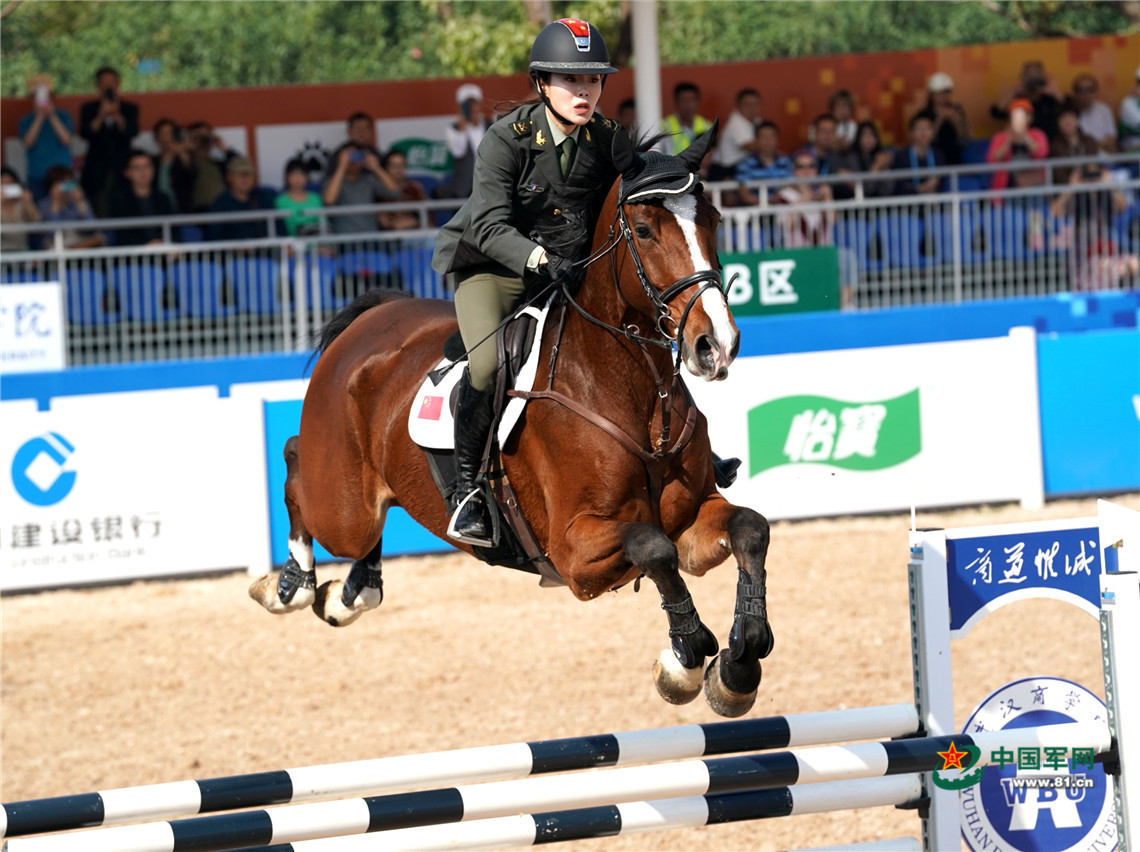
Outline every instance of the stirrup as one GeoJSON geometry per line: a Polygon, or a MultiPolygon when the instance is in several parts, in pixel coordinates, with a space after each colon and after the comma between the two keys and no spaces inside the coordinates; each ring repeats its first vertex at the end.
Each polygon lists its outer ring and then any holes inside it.
{"type": "Polygon", "coordinates": [[[464,498],[459,502],[451,515],[447,531],[447,536],[452,539],[469,545],[485,547],[494,547],[494,542],[488,538],[476,538],[460,534],[454,527],[463,507],[472,499],[477,496],[482,496],[480,488],[475,488],[464,498]]]}

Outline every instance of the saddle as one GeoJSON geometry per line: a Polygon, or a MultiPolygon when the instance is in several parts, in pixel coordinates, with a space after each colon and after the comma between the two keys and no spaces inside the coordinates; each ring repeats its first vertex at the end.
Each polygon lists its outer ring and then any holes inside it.
{"type": "MultiPolygon", "coordinates": [[[[489,564],[507,567],[539,575],[542,586],[565,585],[546,556],[518,506],[518,501],[501,461],[500,449],[518,424],[526,400],[508,396],[508,391],[517,388],[530,390],[536,374],[538,350],[535,346],[551,307],[549,303],[543,310],[525,309],[515,314],[497,333],[498,363],[493,399],[493,417],[488,448],[481,466],[492,528],[492,547],[472,546],[476,557],[489,564]]],[[[409,420],[409,430],[414,441],[424,450],[433,479],[447,505],[452,507],[455,476],[453,430],[456,390],[464,363],[465,348],[457,331],[445,342],[443,350],[444,362],[428,374],[419,396],[420,405],[412,410],[409,420]],[[439,394],[446,396],[447,417],[443,417],[443,401],[439,394]],[[432,421],[425,429],[424,419],[432,421]]]]}

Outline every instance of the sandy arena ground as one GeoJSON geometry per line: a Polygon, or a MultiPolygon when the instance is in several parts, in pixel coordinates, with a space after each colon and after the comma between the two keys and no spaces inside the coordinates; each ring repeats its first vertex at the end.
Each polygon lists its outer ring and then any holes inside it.
{"type": "MultiPolygon", "coordinates": [[[[308,612],[271,616],[247,597],[245,575],[22,595],[2,599],[2,801],[443,749],[715,721],[703,699],[679,708],[660,701],[650,679],[650,665],[666,642],[666,621],[651,583],[581,604],[564,589],[540,589],[534,576],[490,567],[460,554],[392,560],[384,565],[386,602],[348,628],[332,629],[308,612]]],[[[777,639],[752,716],[912,701],[906,573],[908,515],[773,524],[768,600],[777,639]]],[[[1040,600],[1009,607],[988,618],[954,648],[958,723],[987,695],[1013,679],[1041,674],[1072,679],[1102,694],[1096,622],[1070,606],[1040,600]]],[[[773,850],[897,837],[918,832],[912,813],[883,808],[579,842],[573,850],[773,850]]],[[[919,514],[919,527],[957,526],[1095,515],[1095,500],[1054,502],[1034,514],[1012,506],[919,514]]],[[[727,564],[689,585],[703,619],[724,643],[733,610],[735,571],[727,564]]],[[[1132,494],[1115,500],[1136,509],[1140,501],[1132,494]]]]}

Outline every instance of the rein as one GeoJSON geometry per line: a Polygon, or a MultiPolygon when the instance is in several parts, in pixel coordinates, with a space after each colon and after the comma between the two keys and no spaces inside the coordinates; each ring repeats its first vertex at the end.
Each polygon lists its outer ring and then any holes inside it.
{"type": "MultiPolygon", "coordinates": [[[[726,299],[720,269],[697,270],[679,279],[663,290],[657,290],[651,282],[636,246],[625,208],[634,192],[636,185],[627,190],[620,191],[616,212],[605,244],[579,264],[585,267],[609,255],[613,282],[618,282],[616,249],[624,240],[643,290],[656,310],[655,325],[660,337],[646,337],[635,327],[617,328],[592,315],[577,302],[564,284],[562,289],[566,299],[583,318],[613,333],[622,335],[641,345],[652,345],[676,352],[674,375],[679,375],[681,367],[681,351],[680,342],[689,314],[697,301],[706,290],[716,288],[726,299]],[[686,303],[679,322],[674,322],[669,313],[669,304],[684,291],[699,284],[697,292],[686,303]],[[666,328],[666,324],[673,324],[672,333],[666,328]]],[[[692,191],[693,180],[684,191],[692,191]]],[[[638,195],[647,195],[648,189],[638,195]]]]}
{"type": "MultiPolygon", "coordinates": [[[[578,264],[586,267],[609,255],[612,280],[621,297],[615,250],[624,242],[633,262],[639,282],[656,310],[655,326],[659,337],[644,336],[636,326],[617,327],[595,316],[578,303],[565,282],[562,287],[566,302],[585,320],[635,344],[645,357],[661,404],[661,431],[655,447],[646,449],[613,421],[553,389],[554,374],[567,313],[563,308],[556,341],[552,349],[548,383],[546,389],[535,391],[508,391],[509,395],[529,400],[544,399],[556,402],[609,434],[643,462],[646,466],[672,458],[684,448],[692,437],[697,420],[697,409],[687,388],[680,379],[681,357],[680,341],[691,309],[706,289],[715,288],[723,295],[721,272],[715,269],[701,270],[688,274],[660,292],[653,286],[638,252],[625,210],[632,188],[624,193],[620,191],[616,212],[605,244],[578,264]],[[669,400],[679,389],[686,403],[686,416],[681,432],[671,446],[672,405],[669,400]],[[649,345],[677,352],[674,367],[666,382],[649,351],[649,345]],[[669,314],[669,303],[691,287],[699,287],[686,304],[679,322],[674,323],[669,314]],[[674,326],[671,334],[666,321],[674,326]]],[[[654,493],[651,502],[657,514],[663,483],[650,474],[650,488],[654,493]]],[[[689,181],[686,191],[692,191],[695,181],[689,181]]]]}

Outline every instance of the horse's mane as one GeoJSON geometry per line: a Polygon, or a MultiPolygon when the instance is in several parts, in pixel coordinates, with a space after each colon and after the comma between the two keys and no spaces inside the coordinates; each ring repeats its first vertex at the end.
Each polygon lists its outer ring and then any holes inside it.
{"type": "Polygon", "coordinates": [[[646,153],[661,141],[673,135],[666,132],[661,132],[647,136],[646,132],[635,127],[632,136],[632,140],[634,148],[638,153],[646,153]]]}
{"type": "Polygon", "coordinates": [[[403,291],[386,288],[373,288],[358,297],[333,316],[313,337],[312,342],[317,354],[323,354],[338,336],[357,318],[369,309],[394,298],[411,298],[410,294],[403,291]]]}

